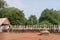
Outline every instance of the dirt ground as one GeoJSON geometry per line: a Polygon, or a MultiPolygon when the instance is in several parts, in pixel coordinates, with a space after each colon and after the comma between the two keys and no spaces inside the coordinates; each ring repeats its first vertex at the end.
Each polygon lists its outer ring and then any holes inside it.
{"type": "Polygon", "coordinates": [[[41,33],[35,33],[37,32],[33,33],[31,32],[27,32],[25,33],[0,33],[0,40],[60,40],[60,34],[55,34],[43,35],[38,35],[41,33]]]}

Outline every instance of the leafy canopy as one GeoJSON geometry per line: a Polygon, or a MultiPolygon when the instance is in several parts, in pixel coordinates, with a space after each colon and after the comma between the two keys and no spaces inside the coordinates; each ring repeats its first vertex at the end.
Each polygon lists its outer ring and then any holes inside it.
{"type": "Polygon", "coordinates": [[[4,8],[6,9],[2,10],[1,17],[6,17],[11,21],[9,22],[13,25],[19,25],[22,24],[20,25],[24,24],[26,19],[25,20],[25,16],[22,10],[21,12],[19,9],[12,7],[10,8],[4,8]]]}
{"type": "Polygon", "coordinates": [[[37,17],[35,15],[31,15],[28,20],[27,23],[27,24],[32,25],[38,24],[37,23],[37,17]]]}
{"type": "MultiPolygon", "coordinates": [[[[45,19],[47,23],[48,22],[48,24],[46,23],[44,24],[47,24],[47,25],[50,24],[57,24],[55,25],[60,24],[60,17],[59,19],[60,15],[59,16],[60,12],[52,9],[46,9],[44,10],[43,10],[41,15],[39,19],[39,23],[41,24],[41,22],[46,22],[45,21],[45,19]]],[[[42,23],[42,24],[43,24],[43,23],[42,23]]]]}

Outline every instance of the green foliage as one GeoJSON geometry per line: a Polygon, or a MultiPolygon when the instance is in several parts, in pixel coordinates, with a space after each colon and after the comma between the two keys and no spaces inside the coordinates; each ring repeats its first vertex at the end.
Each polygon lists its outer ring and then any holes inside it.
{"type": "Polygon", "coordinates": [[[28,25],[26,24],[30,25],[41,24],[41,25],[46,24],[46,25],[57,24],[55,25],[60,24],[60,17],[59,19],[60,15],[60,10],[56,11],[56,10],[45,8],[47,9],[43,10],[39,19],[39,21],[37,21],[37,17],[35,15],[31,15],[28,20],[26,19],[24,14],[23,11],[20,10],[16,8],[12,7],[7,8],[7,5],[5,1],[4,0],[0,0],[0,18],[5,17],[3,18],[7,17],[12,25],[25,25],[23,24],[28,25]]]}
{"type": "Polygon", "coordinates": [[[7,5],[5,1],[4,0],[0,0],[0,8],[5,8],[7,5]]]}
{"type": "Polygon", "coordinates": [[[7,17],[12,25],[21,25],[25,24],[26,18],[25,20],[25,16],[22,10],[21,12],[19,9],[12,7],[11,8],[7,8],[3,9],[0,17],[7,17]]]}
{"type": "Polygon", "coordinates": [[[37,24],[37,17],[35,15],[31,15],[27,21],[28,26],[29,25],[33,25],[37,24]]]}
{"type": "MultiPolygon", "coordinates": [[[[60,18],[58,17],[60,17],[59,13],[60,14],[58,11],[52,9],[48,10],[50,9],[45,9],[42,13],[40,18],[39,19],[39,23],[40,23],[45,20],[47,21],[48,19],[49,23],[47,24],[51,23],[52,24],[57,24],[55,25],[60,24],[60,20],[59,22],[60,18]]],[[[45,24],[46,24],[46,23],[45,22],[45,24]]]]}
{"type": "Polygon", "coordinates": [[[47,20],[45,20],[41,22],[40,25],[51,25],[51,23],[47,20]]]}

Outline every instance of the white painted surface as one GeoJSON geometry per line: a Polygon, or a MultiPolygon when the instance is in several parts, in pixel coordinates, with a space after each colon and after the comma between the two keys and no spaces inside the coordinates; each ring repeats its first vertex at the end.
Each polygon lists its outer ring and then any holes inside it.
{"type": "Polygon", "coordinates": [[[60,25],[58,28],[58,32],[60,32],[60,25]]]}
{"type": "Polygon", "coordinates": [[[0,25],[0,32],[2,32],[2,27],[0,25]]]}
{"type": "Polygon", "coordinates": [[[4,30],[5,29],[9,29],[9,26],[7,24],[6,26],[2,26],[4,30]]]}

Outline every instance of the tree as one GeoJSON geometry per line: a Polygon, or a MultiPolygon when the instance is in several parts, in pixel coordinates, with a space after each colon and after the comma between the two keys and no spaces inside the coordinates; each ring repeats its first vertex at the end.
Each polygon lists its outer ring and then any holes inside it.
{"type": "Polygon", "coordinates": [[[7,17],[12,25],[21,25],[25,24],[26,19],[24,14],[23,11],[20,10],[14,7],[10,7],[12,8],[6,8],[3,10],[2,11],[0,18],[1,17],[7,17]]]}
{"type": "Polygon", "coordinates": [[[7,4],[4,0],[0,0],[0,10],[6,7],[7,5],[7,4]]]}
{"type": "Polygon", "coordinates": [[[7,7],[7,4],[4,0],[0,0],[0,16],[1,18],[2,10],[5,10],[3,9],[7,7]]]}
{"type": "MultiPolygon", "coordinates": [[[[45,9],[42,13],[40,18],[39,19],[39,23],[42,24],[40,23],[46,20],[47,23],[48,21],[48,24],[56,24],[54,25],[60,24],[60,20],[59,22],[60,18],[57,17],[60,17],[59,13],[60,14],[58,11],[51,9],[45,9]]],[[[46,23],[45,22],[45,24],[46,24],[46,23]]]]}
{"type": "Polygon", "coordinates": [[[47,20],[45,20],[41,22],[40,25],[52,25],[52,23],[51,23],[47,20]]]}
{"type": "Polygon", "coordinates": [[[27,24],[32,25],[38,24],[37,23],[37,17],[35,15],[31,15],[28,20],[27,23],[27,24]]]}

